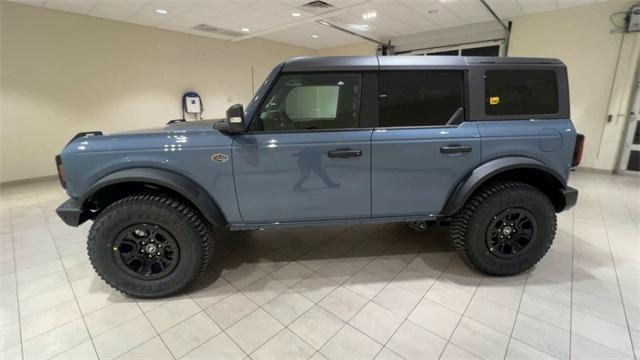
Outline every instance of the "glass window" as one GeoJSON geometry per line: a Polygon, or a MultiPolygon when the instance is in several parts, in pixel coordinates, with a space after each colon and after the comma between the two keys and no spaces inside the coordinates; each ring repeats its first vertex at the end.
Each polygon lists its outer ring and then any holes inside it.
{"type": "Polygon", "coordinates": [[[254,130],[272,131],[285,130],[305,130],[324,129],[357,128],[359,121],[359,112],[361,92],[361,75],[352,73],[338,74],[328,74],[285,74],[280,77],[269,95],[259,114],[259,118],[254,130]]]}
{"type": "Polygon", "coordinates": [[[457,50],[451,50],[441,51],[428,53],[425,55],[432,56],[458,56],[459,54],[459,50],[455,49],[457,50]]]}
{"type": "Polygon", "coordinates": [[[493,46],[489,46],[470,48],[460,50],[462,56],[499,56],[500,45],[494,45],[493,46]]]}
{"type": "Polygon", "coordinates": [[[556,74],[553,70],[492,70],[486,72],[485,81],[485,114],[490,115],[527,115],[556,114],[559,110],[556,74]]]}
{"type": "Polygon", "coordinates": [[[380,72],[380,127],[420,126],[438,126],[445,125],[458,109],[463,107],[463,73],[459,71],[402,71],[394,72],[380,72]]]}

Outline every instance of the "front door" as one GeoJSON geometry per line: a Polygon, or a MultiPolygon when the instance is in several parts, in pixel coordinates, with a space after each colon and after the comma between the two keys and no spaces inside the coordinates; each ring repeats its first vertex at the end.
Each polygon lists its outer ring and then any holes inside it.
{"type": "Polygon", "coordinates": [[[241,215],[246,224],[279,223],[369,217],[371,210],[370,165],[371,157],[370,142],[372,129],[359,129],[362,75],[357,73],[315,73],[311,74],[283,74],[277,81],[252,124],[249,132],[235,137],[232,154],[237,197],[241,215]]]}
{"type": "Polygon", "coordinates": [[[425,70],[415,71],[381,71],[380,76],[380,115],[379,126],[372,135],[372,217],[418,216],[426,218],[440,213],[451,190],[480,163],[480,140],[477,122],[465,122],[464,75],[462,71],[425,70]]]}

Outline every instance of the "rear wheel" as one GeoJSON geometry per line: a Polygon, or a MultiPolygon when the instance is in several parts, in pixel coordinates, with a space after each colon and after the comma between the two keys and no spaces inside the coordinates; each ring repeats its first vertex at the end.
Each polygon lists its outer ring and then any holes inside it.
{"type": "Polygon", "coordinates": [[[181,291],[195,281],[206,270],[212,250],[212,237],[209,226],[199,213],[179,200],[163,194],[153,194],[149,193],[126,197],[110,205],[97,217],[89,233],[88,251],[91,262],[97,273],[111,286],[131,296],[150,298],[167,296],[181,291]]]}
{"type": "Polygon", "coordinates": [[[547,196],[536,188],[524,183],[509,182],[492,185],[480,191],[454,216],[450,231],[450,237],[454,246],[470,264],[484,273],[491,275],[512,275],[522,272],[537,263],[546,253],[550,247],[555,236],[556,226],[556,216],[554,208],[547,196]]]}

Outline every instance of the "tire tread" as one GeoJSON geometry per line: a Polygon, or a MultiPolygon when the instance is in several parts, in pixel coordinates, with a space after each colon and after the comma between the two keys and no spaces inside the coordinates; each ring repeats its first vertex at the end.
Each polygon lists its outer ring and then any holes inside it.
{"type": "MultiPolygon", "coordinates": [[[[110,217],[117,216],[120,211],[126,211],[129,205],[143,203],[163,205],[172,208],[178,214],[184,217],[187,221],[195,230],[202,242],[203,256],[203,260],[200,267],[189,278],[181,287],[165,294],[155,295],[152,297],[159,297],[171,295],[171,294],[181,292],[195,283],[203,274],[206,270],[211,258],[213,251],[213,241],[211,227],[198,211],[185,204],[180,200],[172,196],[159,192],[143,192],[125,197],[114,202],[102,211],[91,227],[88,235],[87,250],[93,268],[102,280],[106,282],[110,287],[125,294],[137,297],[146,297],[142,294],[133,294],[119,288],[107,278],[98,270],[94,261],[97,237],[100,232],[102,227],[107,223],[110,217]]],[[[161,211],[158,206],[154,211],[161,211]]]]}

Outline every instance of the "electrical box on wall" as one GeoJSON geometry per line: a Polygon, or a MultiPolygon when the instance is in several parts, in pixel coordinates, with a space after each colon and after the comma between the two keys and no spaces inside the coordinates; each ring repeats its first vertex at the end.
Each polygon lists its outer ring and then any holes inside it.
{"type": "Polygon", "coordinates": [[[640,5],[634,5],[630,10],[628,22],[627,27],[627,32],[636,32],[640,31],[640,5]]]}
{"type": "Polygon", "coordinates": [[[199,95],[194,92],[189,92],[184,94],[183,103],[185,112],[191,114],[197,114],[201,113],[203,109],[201,99],[199,95]]]}

